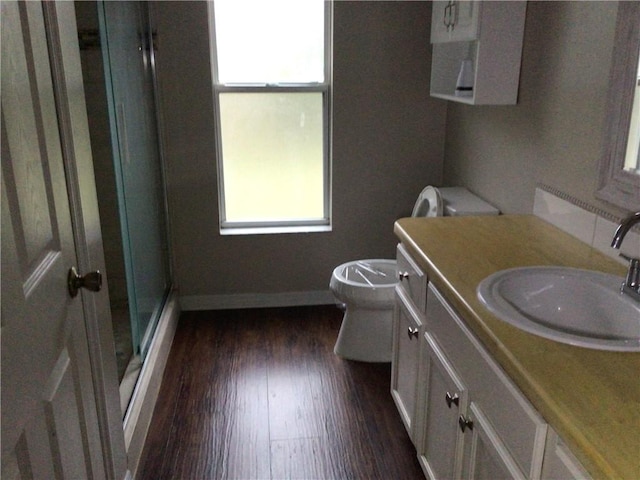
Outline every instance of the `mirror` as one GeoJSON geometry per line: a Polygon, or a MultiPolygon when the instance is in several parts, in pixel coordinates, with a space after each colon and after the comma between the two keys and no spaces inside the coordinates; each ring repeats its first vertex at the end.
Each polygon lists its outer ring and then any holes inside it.
{"type": "Polygon", "coordinates": [[[640,142],[640,110],[639,63],[640,41],[640,2],[619,2],[607,105],[605,134],[599,172],[599,187],[596,193],[596,197],[628,210],[636,211],[640,209],[640,162],[638,153],[640,142]]]}

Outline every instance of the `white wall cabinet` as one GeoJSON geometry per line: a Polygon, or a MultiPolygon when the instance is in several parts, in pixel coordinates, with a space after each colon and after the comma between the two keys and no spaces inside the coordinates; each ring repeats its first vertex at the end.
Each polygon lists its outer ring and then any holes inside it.
{"type": "Polygon", "coordinates": [[[457,41],[471,41],[477,38],[479,11],[479,2],[476,0],[464,0],[460,1],[450,0],[437,0],[433,2],[432,12],[431,35],[431,43],[439,43],[457,41]]]}
{"type": "Polygon", "coordinates": [[[547,479],[576,479],[589,478],[585,470],[495,361],[439,291],[432,285],[400,244],[397,253],[401,281],[396,290],[397,303],[394,315],[394,353],[392,367],[392,395],[414,445],[425,476],[430,479],[484,478],[547,479]]]}
{"type": "Polygon", "coordinates": [[[435,1],[433,7],[431,40],[433,48],[430,92],[432,96],[463,103],[479,105],[508,105],[517,103],[526,9],[526,1],[495,1],[474,0],[470,1],[435,1]],[[471,67],[472,91],[455,91],[462,64],[466,60],[471,67]]]}

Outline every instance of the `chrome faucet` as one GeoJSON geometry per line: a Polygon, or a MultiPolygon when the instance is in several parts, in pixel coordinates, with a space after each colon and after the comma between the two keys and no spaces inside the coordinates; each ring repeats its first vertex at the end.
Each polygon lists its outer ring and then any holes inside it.
{"type": "MultiPolygon", "coordinates": [[[[640,302],[640,258],[629,257],[623,254],[619,255],[629,261],[629,266],[626,278],[621,288],[621,293],[629,295],[640,302]]],[[[621,245],[626,234],[632,227],[640,222],[640,211],[623,219],[614,234],[611,246],[616,249],[620,249],[621,245]]]]}

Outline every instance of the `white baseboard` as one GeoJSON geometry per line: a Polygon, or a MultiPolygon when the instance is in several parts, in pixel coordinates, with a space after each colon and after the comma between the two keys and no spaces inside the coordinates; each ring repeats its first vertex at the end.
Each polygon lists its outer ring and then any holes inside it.
{"type": "Polygon", "coordinates": [[[291,306],[323,305],[337,303],[330,290],[323,290],[321,291],[291,292],[266,294],[241,294],[219,295],[189,295],[180,297],[180,302],[183,310],[214,310],[227,309],[250,308],[284,307],[291,306]]]}
{"type": "Polygon", "coordinates": [[[181,310],[177,294],[173,291],[167,300],[157,326],[156,331],[140,374],[124,420],[125,445],[127,450],[128,467],[134,479],[137,475],[137,470],[160,387],[164,370],[176,329],[181,310]]]}

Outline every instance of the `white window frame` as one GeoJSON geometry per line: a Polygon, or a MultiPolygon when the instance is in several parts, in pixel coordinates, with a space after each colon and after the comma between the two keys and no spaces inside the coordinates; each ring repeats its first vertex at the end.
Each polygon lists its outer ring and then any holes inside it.
{"type": "Polygon", "coordinates": [[[211,60],[215,123],[215,136],[217,167],[217,182],[219,213],[219,230],[222,235],[247,234],[295,233],[320,232],[331,231],[331,203],[332,115],[332,40],[333,4],[332,0],[325,0],[324,19],[324,82],[309,83],[255,84],[223,84],[218,81],[218,71],[214,11],[213,0],[209,0],[208,6],[211,60]],[[290,93],[303,92],[307,93],[322,92],[323,104],[323,186],[324,203],[322,219],[242,222],[227,220],[224,189],[224,169],[222,153],[222,137],[220,111],[220,94],[229,92],[236,93],[290,93]]]}

